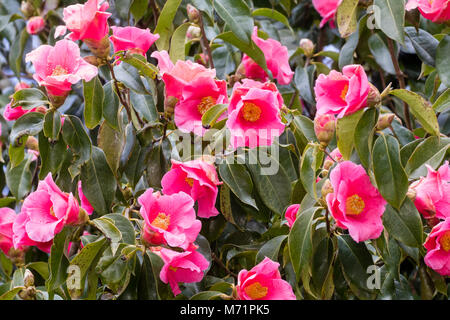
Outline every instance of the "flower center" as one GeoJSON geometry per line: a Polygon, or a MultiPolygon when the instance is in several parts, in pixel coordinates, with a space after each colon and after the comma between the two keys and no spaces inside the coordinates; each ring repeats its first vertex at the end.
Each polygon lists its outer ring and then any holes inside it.
{"type": "Polygon", "coordinates": [[[260,119],[261,113],[261,108],[257,105],[253,103],[249,102],[245,102],[243,107],[242,114],[243,118],[247,121],[252,122],[258,121],[256,120],[260,119]]]}
{"type": "Polygon", "coordinates": [[[56,217],[56,215],[54,211],[53,206],[50,208],[50,214],[55,217],[56,217]]]}
{"type": "Polygon", "coordinates": [[[258,282],[256,282],[246,287],[245,288],[244,290],[247,295],[251,298],[257,300],[255,299],[260,299],[265,297],[267,295],[268,291],[268,287],[264,287],[258,282]]]}
{"type": "Polygon", "coordinates": [[[448,231],[440,238],[440,242],[441,248],[447,252],[449,252],[450,250],[450,231],[448,231]]]}
{"type": "Polygon", "coordinates": [[[361,197],[360,197],[356,194],[353,195],[347,198],[346,203],[346,214],[349,215],[358,215],[363,211],[365,207],[365,203],[361,197]]]}
{"type": "Polygon", "coordinates": [[[347,93],[348,93],[349,87],[348,85],[345,85],[344,89],[342,90],[341,95],[340,94],[341,99],[345,101],[347,93]]]}
{"type": "Polygon", "coordinates": [[[151,224],[152,226],[157,227],[164,230],[167,230],[170,223],[170,216],[169,216],[164,213],[158,213],[158,215],[153,221],[151,224]]]}
{"type": "Polygon", "coordinates": [[[179,269],[176,267],[170,266],[169,269],[170,270],[174,272],[175,272],[179,269]]]}
{"type": "Polygon", "coordinates": [[[192,187],[193,187],[194,180],[195,179],[186,177],[185,180],[191,188],[192,187]]]}
{"type": "Polygon", "coordinates": [[[66,69],[60,65],[58,65],[53,69],[52,76],[57,76],[64,75],[68,73],[66,69]]]}
{"type": "Polygon", "coordinates": [[[213,106],[216,104],[216,99],[210,96],[206,96],[208,97],[203,97],[197,107],[198,110],[201,115],[202,115],[213,106]]]}

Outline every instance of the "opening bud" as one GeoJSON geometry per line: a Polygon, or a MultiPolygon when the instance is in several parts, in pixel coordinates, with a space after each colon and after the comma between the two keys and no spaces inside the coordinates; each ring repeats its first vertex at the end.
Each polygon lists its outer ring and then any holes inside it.
{"type": "Polygon", "coordinates": [[[328,179],[326,179],[322,187],[321,192],[323,199],[326,199],[326,196],[329,194],[334,192],[334,190],[330,180],[328,179]]]}
{"type": "Polygon", "coordinates": [[[303,51],[306,56],[309,57],[309,58],[313,56],[315,46],[311,40],[306,38],[302,38],[304,39],[301,39],[299,45],[300,47],[303,51]]]}
{"type": "Polygon", "coordinates": [[[376,106],[381,103],[382,97],[381,99],[381,95],[378,89],[371,83],[369,83],[370,87],[370,88],[367,101],[367,105],[368,107],[372,107],[376,106]]]}
{"type": "Polygon", "coordinates": [[[26,269],[24,275],[24,285],[25,287],[29,287],[34,286],[34,276],[32,272],[28,269],[26,269]]]}
{"type": "Polygon", "coordinates": [[[198,23],[199,22],[200,14],[199,10],[195,8],[195,7],[190,4],[188,4],[186,8],[187,9],[187,13],[189,20],[190,21],[194,23],[198,23]]]}
{"type": "Polygon", "coordinates": [[[321,143],[322,145],[327,146],[332,139],[334,135],[336,127],[336,120],[334,116],[335,115],[331,115],[323,114],[321,115],[317,115],[314,120],[314,129],[316,136],[321,143]]]}
{"type": "Polygon", "coordinates": [[[377,130],[381,131],[391,126],[393,119],[394,121],[395,115],[396,114],[391,113],[381,114],[380,116],[377,123],[376,128],[377,130]]]}
{"type": "Polygon", "coordinates": [[[191,40],[193,39],[197,39],[201,37],[201,29],[199,27],[191,25],[192,26],[189,26],[187,30],[186,37],[191,40]]]}

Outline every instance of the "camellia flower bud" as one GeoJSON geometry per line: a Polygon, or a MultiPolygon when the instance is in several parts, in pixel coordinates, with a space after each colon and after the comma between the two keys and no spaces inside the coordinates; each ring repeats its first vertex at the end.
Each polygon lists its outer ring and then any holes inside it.
{"type": "Polygon", "coordinates": [[[21,10],[25,17],[29,17],[33,15],[34,11],[34,8],[32,4],[27,1],[22,1],[21,6],[21,10]]]}
{"type": "Polygon", "coordinates": [[[201,29],[199,27],[191,25],[192,26],[189,26],[187,30],[186,37],[191,40],[193,39],[200,38],[201,36],[201,29]]]}
{"type": "Polygon", "coordinates": [[[381,103],[381,95],[378,89],[371,83],[369,83],[369,88],[370,86],[369,93],[367,99],[367,105],[368,107],[372,107],[376,106],[381,103]]]}
{"type": "Polygon", "coordinates": [[[330,180],[328,179],[326,179],[322,187],[321,192],[323,198],[325,199],[327,195],[334,192],[334,190],[330,180]]]}
{"type": "Polygon", "coordinates": [[[307,57],[312,57],[313,53],[314,55],[314,50],[315,46],[311,40],[306,38],[302,38],[304,39],[301,39],[299,45],[302,50],[307,57]]]}
{"type": "Polygon", "coordinates": [[[27,148],[32,150],[39,151],[38,140],[34,137],[33,136],[29,136],[25,144],[27,148]]]}
{"type": "Polygon", "coordinates": [[[317,115],[314,120],[314,130],[317,137],[321,144],[327,146],[332,139],[333,138],[336,127],[336,121],[334,115],[323,114],[321,115],[317,115]]]}
{"type": "Polygon", "coordinates": [[[391,126],[393,119],[394,121],[395,115],[396,114],[391,113],[381,114],[380,116],[377,123],[376,129],[381,131],[391,126]]]}
{"type": "Polygon", "coordinates": [[[165,115],[167,118],[171,118],[174,112],[175,105],[178,103],[178,99],[177,98],[173,96],[170,96],[166,98],[164,104],[164,109],[165,115]]]}
{"type": "Polygon", "coordinates": [[[92,53],[97,57],[101,58],[105,58],[109,55],[110,51],[110,43],[108,35],[107,35],[99,41],[94,40],[90,39],[83,39],[84,43],[88,46],[92,53]]]}
{"type": "Polygon", "coordinates": [[[34,286],[34,276],[32,272],[28,269],[26,269],[24,275],[24,285],[25,287],[29,287],[34,286]]]}
{"type": "Polygon", "coordinates": [[[187,9],[187,13],[189,20],[190,21],[194,23],[198,23],[199,22],[200,12],[193,6],[189,4],[188,4],[186,8],[187,9]]]}
{"type": "Polygon", "coordinates": [[[44,19],[40,16],[34,16],[36,17],[31,17],[27,22],[26,29],[29,34],[34,35],[40,33],[45,27],[45,23],[44,19]]]}

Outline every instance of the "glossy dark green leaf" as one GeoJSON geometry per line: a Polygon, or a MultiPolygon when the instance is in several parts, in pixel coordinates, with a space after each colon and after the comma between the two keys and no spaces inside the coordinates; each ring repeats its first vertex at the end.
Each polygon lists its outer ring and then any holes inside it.
{"type": "Polygon", "coordinates": [[[448,87],[450,87],[450,64],[448,61],[448,54],[450,51],[450,36],[446,35],[441,41],[437,47],[436,56],[436,68],[438,72],[441,81],[448,87]]]}
{"type": "Polygon", "coordinates": [[[104,92],[104,97],[102,111],[103,109],[103,116],[110,126],[118,131],[119,125],[118,117],[119,109],[119,99],[116,92],[114,88],[113,81],[110,81],[105,84],[103,88],[104,92]]]}
{"type": "Polygon", "coordinates": [[[374,33],[369,39],[368,43],[370,51],[374,58],[377,63],[383,70],[392,75],[396,74],[395,70],[389,50],[386,44],[378,33],[374,33]]]}
{"type": "Polygon", "coordinates": [[[50,295],[53,292],[66,281],[67,275],[67,269],[69,265],[69,262],[65,254],[70,240],[69,236],[72,231],[70,227],[64,227],[55,237],[51,248],[50,257],[48,262],[50,275],[48,279],[46,279],[46,288],[50,295]]]}
{"type": "Polygon", "coordinates": [[[379,10],[379,14],[376,14],[375,17],[377,25],[388,37],[403,44],[404,42],[404,35],[405,13],[405,0],[374,0],[374,6],[379,10]]]}
{"type": "Polygon", "coordinates": [[[262,261],[266,257],[267,257],[273,261],[277,261],[280,248],[288,236],[286,235],[281,235],[271,239],[268,241],[261,247],[256,256],[256,262],[258,263],[262,261]]]}
{"type": "Polygon", "coordinates": [[[92,129],[98,125],[101,120],[103,112],[102,107],[103,109],[104,93],[103,88],[101,83],[98,77],[94,77],[90,82],[83,81],[83,93],[85,105],[84,106],[84,117],[85,123],[88,128],[92,129]]]}
{"type": "Polygon", "coordinates": [[[44,117],[43,132],[45,136],[46,137],[52,140],[57,140],[59,135],[59,133],[61,130],[61,115],[59,111],[55,109],[52,109],[48,110],[44,117]]]}
{"type": "Polygon", "coordinates": [[[376,126],[378,119],[378,113],[377,109],[373,108],[368,108],[364,113],[358,122],[354,134],[355,148],[363,165],[366,169],[369,168],[371,161],[371,154],[374,135],[376,130],[376,126]]]}
{"type": "Polygon", "coordinates": [[[9,163],[6,169],[5,175],[6,177],[6,183],[9,189],[16,199],[21,200],[29,193],[31,189],[32,177],[32,173],[30,169],[30,166],[32,162],[32,154],[27,154],[19,165],[11,169],[11,164],[9,163]]]}
{"type": "Polygon", "coordinates": [[[25,27],[15,39],[10,49],[9,54],[9,65],[19,79],[21,72],[22,62],[24,58],[24,52],[25,46],[30,36],[25,27]]]}
{"type": "Polygon", "coordinates": [[[113,173],[107,162],[104,152],[100,148],[94,147],[92,149],[92,156],[81,168],[81,178],[84,194],[95,210],[101,214],[109,213],[110,207],[114,198],[116,187],[116,181],[113,173]]]}
{"type": "Polygon", "coordinates": [[[160,38],[156,41],[156,45],[159,51],[169,49],[170,38],[172,34],[173,30],[172,24],[176,13],[178,8],[181,3],[181,0],[169,0],[165,2],[164,6],[161,11],[156,28],[155,27],[154,33],[160,34],[160,38]]]}
{"type": "Polygon", "coordinates": [[[400,208],[401,205],[406,196],[406,193],[408,189],[408,178],[400,160],[400,151],[398,141],[394,138],[392,136],[381,134],[376,141],[373,150],[373,161],[372,163],[376,182],[380,193],[386,201],[396,208],[400,208]]]}
{"type": "Polygon", "coordinates": [[[10,136],[10,142],[16,146],[18,142],[18,139],[23,136],[32,136],[36,135],[43,129],[44,121],[44,114],[37,112],[31,112],[24,115],[17,120],[14,124],[11,131],[10,136]]]}
{"type": "Polygon", "coordinates": [[[18,91],[13,94],[13,98],[12,107],[19,106],[26,108],[31,108],[36,107],[42,105],[49,104],[48,98],[41,90],[34,88],[27,88],[18,91]]]}
{"type": "Polygon", "coordinates": [[[250,43],[253,30],[253,21],[250,10],[247,4],[242,0],[214,0],[214,8],[217,13],[225,22],[237,38],[246,43],[250,43]]]}
{"type": "Polygon", "coordinates": [[[252,196],[253,188],[253,183],[250,175],[245,166],[237,163],[231,164],[225,162],[219,165],[219,173],[222,180],[231,190],[242,202],[251,206],[258,210],[255,200],[252,196]]]}
{"type": "Polygon", "coordinates": [[[422,29],[416,30],[416,27],[405,27],[405,32],[409,39],[410,39],[413,46],[419,58],[425,63],[430,66],[435,66],[435,60],[436,52],[439,41],[426,31],[422,29]]]}
{"type": "Polygon", "coordinates": [[[316,144],[315,146],[308,146],[305,150],[302,156],[300,166],[300,178],[302,182],[305,189],[312,197],[317,198],[316,183],[317,177],[316,173],[318,169],[322,163],[324,157],[324,153],[319,148],[316,144]]]}
{"type": "Polygon", "coordinates": [[[395,209],[389,205],[386,206],[386,209],[383,215],[383,224],[390,235],[402,243],[408,246],[421,248],[423,243],[423,228],[420,215],[413,203],[409,198],[406,198],[402,206],[399,210],[395,209]]]}
{"type": "Polygon", "coordinates": [[[354,113],[343,117],[337,120],[336,132],[337,138],[337,145],[342,155],[344,160],[349,160],[354,146],[355,133],[356,127],[359,121],[363,114],[364,110],[360,110],[354,113]]]}

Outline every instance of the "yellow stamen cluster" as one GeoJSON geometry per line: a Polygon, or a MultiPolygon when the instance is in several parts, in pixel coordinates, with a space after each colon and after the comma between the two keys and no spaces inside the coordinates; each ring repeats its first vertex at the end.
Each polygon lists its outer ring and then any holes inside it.
{"type": "Polygon", "coordinates": [[[210,96],[206,96],[208,97],[203,97],[197,107],[198,110],[201,115],[205,114],[207,110],[208,110],[213,106],[216,104],[216,99],[210,96]]]}
{"type": "Polygon", "coordinates": [[[363,211],[365,207],[365,203],[363,199],[356,194],[353,195],[347,198],[346,203],[346,214],[349,215],[358,215],[363,211]]]}
{"type": "Polygon", "coordinates": [[[170,216],[169,216],[164,213],[159,213],[157,217],[155,218],[151,224],[152,226],[157,227],[164,230],[167,230],[169,226],[170,222],[170,216]]]}
{"type": "Polygon", "coordinates": [[[260,107],[257,105],[253,103],[249,102],[245,102],[242,111],[242,115],[245,120],[250,122],[254,122],[260,119],[261,113],[262,112],[260,107]]]}
{"type": "Polygon", "coordinates": [[[59,65],[58,65],[53,69],[52,76],[56,76],[65,75],[68,73],[66,69],[63,67],[59,65]]]}
{"type": "Polygon", "coordinates": [[[257,300],[255,299],[260,299],[265,297],[267,295],[268,291],[268,287],[264,287],[258,282],[256,282],[244,288],[245,293],[251,298],[257,300]]]}
{"type": "Polygon", "coordinates": [[[450,231],[448,231],[440,238],[440,242],[439,240],[442,249],[447,252],[449,252],[450,250],[450,231]]]}

